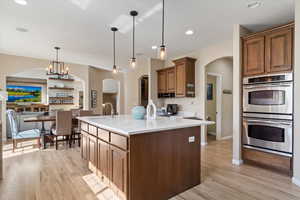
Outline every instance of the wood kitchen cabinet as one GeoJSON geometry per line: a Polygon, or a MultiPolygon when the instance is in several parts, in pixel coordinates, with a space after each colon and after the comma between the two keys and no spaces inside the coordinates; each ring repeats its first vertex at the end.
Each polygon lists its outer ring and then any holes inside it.
{"type": "Polygon", "coordinates": [[[88,134],[83,131],[81,133],[81,155],[83,159],[88,160],[88,147],[89,149],[88,144],[88,134]]]}
{"type": "Polygon", "coordinates": [[[128,178],[127,164],[128,166],[127,157],[127,152],[116,147],[112,146],[110,146],[110,164],[109,162],[110,170],[110,174],[111,174],[110,178],[113,191],[122,199],[126,199],[126,196],[128,188],[127,185],[128,178]]]}
{"type": "Polygon", "coordinates": [[[94,172],[96,172],[96,169],[98,165],[97,161],[98,159],[97,142],[97,138],[92,135],[89,135],[88,138],[88,155],[89,165],[91,165],[91,168],[92,166],[94,172]]]}
{"type": "Polygon", "coordinates": [[[277,72],[287,71],[291,71],[292,69],[293,39],[292,41],[293,35],[293,29],[291,28],[286,28],[281,30],[273,32],[272,32],[266,35],[266,72],[276,73],[277,72]]]}
{"type": "Polygon", "coordinates": [[[100,175],[103,181],[108,182],[110,175],[109,162],[109,158],[110,150],[109,145],[108,143],[98,139],[98,168],[98,175],[100,175]]]}
{"type": "Polygon", "coordinates": [[[175,66],[158,70],[157,72],[158,80],[158,96],[159,98],[166,97],[195,97],[195,63],[196,59],[195,59],[187,57],[173,61],[175,64],[175,66]]]}
{"type": "Polygon", "coordinates": [[[244,63],[244,75],[246,76],[257,75],[265,73],[265,38],[264,36],[260,36],[258,37],[250,38],[244,40],[244,60],[243,65],[244,63]]]}
{"type": "Polygon", "coordinates": [[[175,78],[176,82],[175,87],[175,93],[176,97],[195,97],[195,65],[196,59],[192,58],[187,57],[172,61],[175,63],[175,78]]]}
{"type": "Polygon", "coordinates": [[[259,33],[256,33],[243,37],[243,76],[251,76],[267,74],[272,73],[285,72],[292,71],[293,67],[293,42],[294,22],[286,25],[267,30],[259,33]]]}
{"type": "Polygon", "coordinates": [[[158,93],[166,93],[167,91],[167,87],[166,87],[167,85],[166,72],[165,70],[162,70],[158,71],[158,93]]]}
{"type": "Polygon", "coordinates": [[[166,89],[168,93],[174,93],[175,91],[175,68],[173,67],[170,68],[166,70],[166,75],[167,89],[166,89]]]}

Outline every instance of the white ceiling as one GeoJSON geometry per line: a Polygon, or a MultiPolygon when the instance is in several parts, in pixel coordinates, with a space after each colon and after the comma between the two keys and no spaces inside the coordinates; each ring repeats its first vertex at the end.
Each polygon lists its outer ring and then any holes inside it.
{"type": "MultiPolygon", "coordinates": [[[[127,67],[128,61],[131,56],[131,20],[128,16],[129,11],[134,9],[139,12],[136,36],[136,51],[143,54],[143,58],[156,56],[156,51],[150,49],[152,45],[160,46],[161,28],[161,0],[27,0],[28,4],[24,6],[18,5],[12,0],[0,0],[0,52],[10,54],[49,59],[53,59],[55,54],[53,47],[57,45],[62,47],[61,56],[64,61],[110,69],[112,65],[112,37],[110,26],[116,24],[122,27],[122,33],[117,33],[117,64],[122,67],[127,67]],[[28,29],[27,33],[16,31],[16,27],[28,29]]],[[[285,23],[294,20],[294,0],[262,0],[262,6],[255,9],[249,9],[246,5],[249,0],[166,0],[166,42],[169,57],[175,57],[196,50],[213,43],[217,43],[222,40],[231,39],[233,24],[239,23],[253,30],[260,30],[264,28],[285,23]],[[193,29],[196,33],[190,37],[184,34],[187,29],[193,29]]]]}

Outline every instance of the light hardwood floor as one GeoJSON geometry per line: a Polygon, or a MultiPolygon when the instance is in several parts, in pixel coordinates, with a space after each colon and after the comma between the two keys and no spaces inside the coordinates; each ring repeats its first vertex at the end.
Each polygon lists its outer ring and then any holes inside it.
{"type": "MultiPolygon", "coordinates": [[[[0,184],[0,199],[3,200],[97,200],[106,200],[114,198],[104,198],[103,195],[98,195],[104,190],[91,189],[86,183],[86,178],[91,180],[94,178],[89,176],[89,172],[84,161],[80,157],[80,153],[78,148],[61,148],[57,151],[52,149],[41,151],[24,151],[14,156],[9,156],[4,160],[5,176],[4,180],[0,184]]],[[[267,200],[271,199],[286,200],[291,199],[300,200],[300,188],[292,184],[290,178],[286,176],[266,170],[247,165],[243,165],[239,167],[231,165],[231,148],[232,144],[230,140],[224,141],[210,141],[208,145],[202,149],[202,184],[183,193],[171,199],[174,200],[261,200],[267,200]]],[[[93,187],[94,182],[90,182],[93,187]]]]}

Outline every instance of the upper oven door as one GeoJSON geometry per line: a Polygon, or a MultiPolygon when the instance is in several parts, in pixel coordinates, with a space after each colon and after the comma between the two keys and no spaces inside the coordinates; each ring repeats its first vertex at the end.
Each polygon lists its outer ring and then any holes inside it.
{"type": "Polygon", "coordinates": [[[283,82],[281,83],[272,83],[264,84],[248,85],[244,85],[243,90],[244,88],[243,95],[243,111],[246,112],[267,113],[280,114],[293,114],[293,82],[283,82]]]}
{"type": "Polygon", "coordinates": [[[292,153],[292,128],[293,124],[292,121],[284,120],[257,119],[244,118],[243,123],[243,145],[247,145],[269,149],[283,152],[292,153]]]}

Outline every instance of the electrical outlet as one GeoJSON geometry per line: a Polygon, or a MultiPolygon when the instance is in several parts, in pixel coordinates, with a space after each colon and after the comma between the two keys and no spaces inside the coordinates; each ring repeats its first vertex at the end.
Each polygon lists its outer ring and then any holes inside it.
{"type": "Polygon", "coordinates": [[[192,136],[188,138],[188,142],[191,143],[195,142],[195,136],[192,136]]]}

